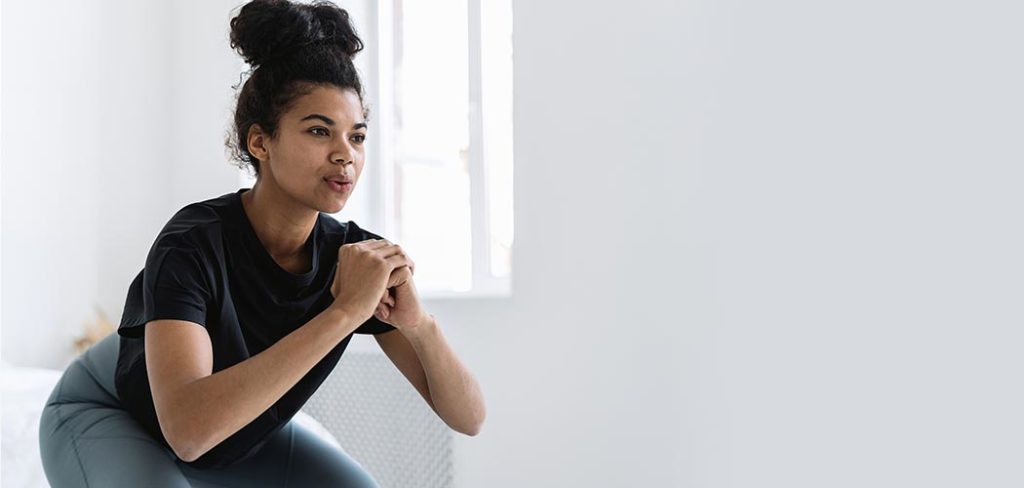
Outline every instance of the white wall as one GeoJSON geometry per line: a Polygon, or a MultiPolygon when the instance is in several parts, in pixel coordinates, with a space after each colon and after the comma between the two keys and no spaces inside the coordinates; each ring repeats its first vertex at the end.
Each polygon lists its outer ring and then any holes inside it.
{"type": "Polygon", "coordinates": [[[191,202],[204,200],[237,190],[239,186],[240,170],[229,164],[224,142],[228,130],[232,127],[236,93],[233,86],[239,83],[241,73],[249,68],[229,45],[229,20],[239,12],[237,7],[246,2],[239,0],[193,1],[170,2],[170,24],[167,42],[171,45],[172,54],[171,119],[174,158],[171,179],[173,190],[173,200],[183,206],[191,202]]]}
{"type": "MultiPolygon", "coordinates": [[[[427,305],[484,389],[489,417],[480,436],[457,438],[458,486],[687,486],[702,487],[1017,486],[1024,398],[1015,386],[1021,369],[1021,230],[1022,124],[1021,7],[999,2],[924,3],[908,1],[835,3],[654,0],[632,4],[572,1],[515,3],[515,240],[511,299],[431,300],[427,305]]],[[[72,2],[22,2],[4,2],[2,25],[3,357],[15,363],[54,364],[64,353],[49,337],[78,330],[96,297],[119,318],[124,292],[160,227],[182,204],[235,189],[237,181],[216,158],[223,132],[221,83],[235,83],[240,69],[225,43],[228,3],[176,2],[168,7],[109,1],[85,9],[72,2]],[[103,111],[113,93],[139,103],[103,111]],[[197,36],[183,45],[168,42],[193,26],[197,36]],[[38,271],[59,254],[61,274],[38,271]],[[46,14],[58,6],[72,11],[65,17],[46,14]],[[210,73],[189,72],[193,60],[210,73]]]]}
{"type": "Polygon", "coordinates": [[[162,154],[160,135],[169,129],[166,120],[165,83],[156,58],[166,57],[166,36],[158,22],[139,23],[160,15],[159,9],[124,1],[98,8],[91,4],[71,1],[41,2],[5,2],[2,29],[3,94],[0,104],[4,121],[0,154],[3,164],[3,286],[2,309],[4,359],[15,364],[57,366],[64,364],[72,352],[70,335],[81,333],[85,322],[94,320],[94,305],[104,306],[105,278],[120,271],[109,263],[100,267],[100,257],[123,257],[122,250],[144,258],[142,233],[152,235],[160,226],[145,226],[136,234],[125,231],[144,225],[143,216],[166,203],[162,188],[146,189],[129,183],[170,162],[162,154]],[[133,101],[130,105],[112,103],[115,94],[133,101]],[[123,58],[136,66],[131,70],[123,58]]]}
{"type": "Polygon", "coordinates": [[[458,349],[480,377],[490,413],[480,436],[460,440],[460,486],[677,486],[710,487],[1017,486],[1024,483],[1017,461],[1024,455],[1024,396],[1020,388],[1024,277],[1022,217],[1024,78],[1019,2],[757,2],[747,1],[545,2],[517,1],[515,5],[515,240],[512,300],[436,304],[458,349]]]}
{"type": "Polygon", "coordinates": [[[16,364],[61,367],[73,358],[72,340],[94,319],[97,306],[117,325],[129,283],[143,266],[149,247],[173,212],[189,203],[237,190],[240,171],[227,163],[223,143],[233,107],[233,89],[245,65],[227,44],[228,23],[237,2],[225,0],[197,2],[145,2],[108,0],[101,2],[6,2],[2,28],[3,96],[3,219],[3,359],[16,364]]]}

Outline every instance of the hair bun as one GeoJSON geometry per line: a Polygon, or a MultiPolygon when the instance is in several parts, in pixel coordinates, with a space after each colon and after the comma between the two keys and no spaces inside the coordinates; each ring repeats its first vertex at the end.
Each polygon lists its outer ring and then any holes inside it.
{"type": "Polygon", "coordinates": [[[345,55],[352,57],[364,47],[357,35],[347,12],[330,2],[318,1],[311,4],[299,4],[284,0],[255,0],[242,7],[237,16],[231,19],[230,45],[253,67],[263,65],[270,61],[287,56],[306,46],[317,44],[338,46],[345,55]]]}

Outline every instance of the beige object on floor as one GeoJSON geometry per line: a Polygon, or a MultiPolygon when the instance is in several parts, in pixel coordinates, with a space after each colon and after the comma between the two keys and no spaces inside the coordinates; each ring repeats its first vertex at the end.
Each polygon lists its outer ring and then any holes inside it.
{"type": "Polygon", "coordinates": [[[99,306],[94,306],[96,313],[96,320],[91,323],[86,323],[84,329],[84,334],[76,338],[73,344],[76,354],[80,354],[107,335],[115,331],[116,328],[99,306]]]}

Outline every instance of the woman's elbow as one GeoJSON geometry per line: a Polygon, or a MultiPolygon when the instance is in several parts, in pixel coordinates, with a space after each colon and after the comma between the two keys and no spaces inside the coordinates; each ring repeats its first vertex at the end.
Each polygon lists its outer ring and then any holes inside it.
{"type": "Polygon", "coordinates": [[[160,427],[165,439],[176,457],[185,462],[192,462],[199,458],[206,451],[200,448],[200,443],[196,441],[196,436],[181,429],[177,430],[168,428],[160,421],[160,427]]]}
{"type": "Polygon", "coordinates": [[[467,425],[455,430],[468,436],[476,436],[482,429],[485,417],[485,414],[481,413],[478,419],[467,425]]]}
{"type": "Polygon", "coordinates": [[[183,450],[177,448],[173,449],[175,454],[180,460],[184,462],[189,463],[194,461],[200,457],[199,455],[195,454],[196,451],[187,449],[183,450]]]}
{"type": "Polygon", "coordinates": [[[168,443],[171,449],[177,458],[185,462],[191,462],[196,460],[201,454],[194,446],[194,444],[180,439],[174,439],[167,437],[168,443]]]}

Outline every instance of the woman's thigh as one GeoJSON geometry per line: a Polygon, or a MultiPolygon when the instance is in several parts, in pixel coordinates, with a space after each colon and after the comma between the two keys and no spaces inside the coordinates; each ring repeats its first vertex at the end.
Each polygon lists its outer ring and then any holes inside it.
{"type": "Polygon", "coordinates": [[[189,480],[209,486],[248,488],[266,487],[283,488],[329,487],[356,488],[379,488],[378,484],[363,466],[345,453],[294,421],[290,421],[283,427],[253,456],[225,469],[200,470],[179,462],[182,472],[189,480]]]}
{"type": "Polygon", "coordinates": [[[172,451],[151,436],[120,404],[114,383],[118,338],[112,334],[91,348],[69,365],[50,396],[40,418],[39,443],[44,471],[52,488],[79,487],[155,487],[159,488],[288,487],[378,487],[376,483],[363,467],[343,452],[295,422],[289,422],[280,430],[251,458],[224,470],[198,470],[178,460],[172,451]]]}
{"type": "Polygon", "coordinates": [[[74,362],[58,383],[40,418],[39,438],[41,459],[46,476],[52,488],[89,487],[150,487],[187,488],[191,486],[176,464],[174,453],[154,439],[123,409],[110,404],[98,384],[90,384],[89,375],[81,362],[74,362]]]}

